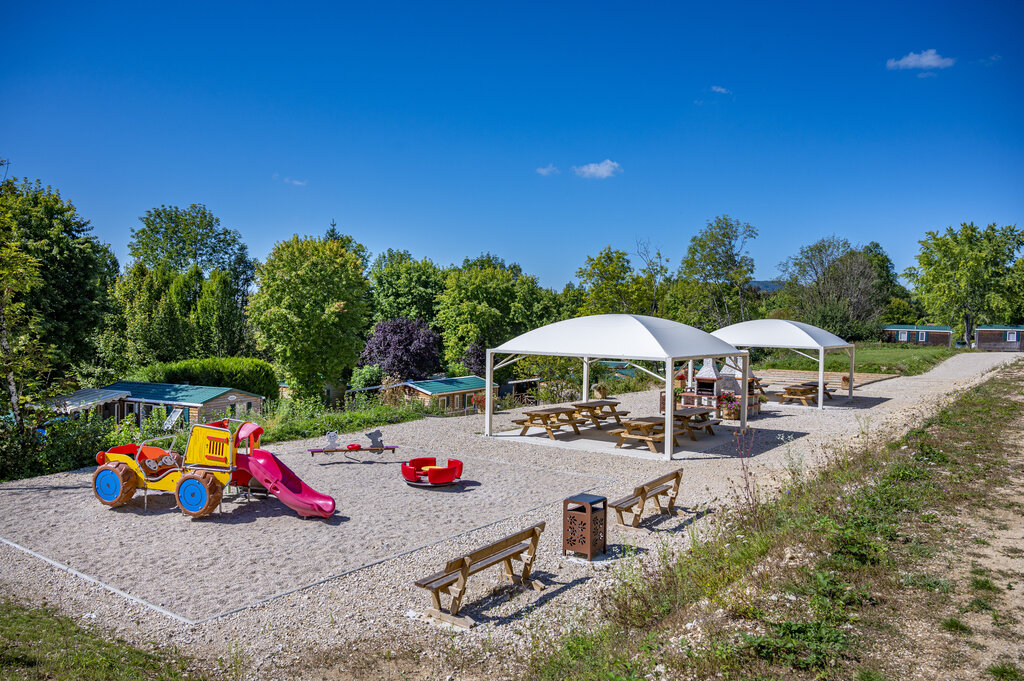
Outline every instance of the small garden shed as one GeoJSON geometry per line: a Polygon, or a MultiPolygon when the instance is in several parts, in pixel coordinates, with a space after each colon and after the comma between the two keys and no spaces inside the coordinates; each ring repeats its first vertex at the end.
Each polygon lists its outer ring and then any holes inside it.
{"type": "MultiPolygon", "coordinates": [[[[473,375],[453,378],[430,379],[417,381],[408,381],[401,385],[408,399],[416,399],[428,405],[433,402],[446,411],[450,412],[463,410],[472,406],[471,397],[476,394],[484,394],[486,384],[485,379],[473,375]]],[[[492,384],[492,389],[498,386],[492,384]]]]}
{"type": "Polygon", "coordinates": [[[884,328],[884,338],[885,342],[904,343],[929,346],[952,346],[953,331],[951,327],[936,325],[889,325],[884,328]]]}
{"type": "Polygon", "coordinates": [[[993,351],[1024,351],[1024,325],[978,325],[975,336],[978,349],[993,351]]]}
{"type": "Polygon", "coordinates": [[[148,416],[156,407],[164,406],[171,410],[175,408],[182,408],[182,425],[187,426],[216,418],[225,413],[232,415],[241,415],[248,412],[262,413],[263,396],[234,388],[178,384],[153,383],[129,381],[120,381],[105,387],[105,390],[125,391],[130,394],[122,399],[124,417],[131,415],[138,419],[148,416]]]}

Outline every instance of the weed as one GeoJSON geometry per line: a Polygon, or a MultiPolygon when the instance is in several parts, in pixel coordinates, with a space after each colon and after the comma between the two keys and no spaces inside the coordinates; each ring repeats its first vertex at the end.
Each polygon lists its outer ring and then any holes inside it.
{"type": "Polygon", "coordinates": [[[973,631],[967,624],[955,617],[950,617],[941,621],[940,625],[943,630],[959,635],[969,635],[973,633],[973,631]]]}
{"type": "Polygon", "coordinates": [[[988,666],[984,671],[999,681],[1024,681],[1024,674],[1018,666],[1011,662],[999,662],[988,666]]]}
{"type": "Polygon", "coordinates": [[[752,651],[763,660],[783,662],[794,669],[806,670],[813,669],[823,669],[835,662],[848,643],[847,635],[832,623],[821,619],[808,622],[785,621],[769,623],[771,633],[762,635],[745,635],[744,639],[752,651]]]}
{"type": "Polygon", "coordinates": [[[886,677],[879,672],[871,669],[859,669],[854,677],[854,681],[888,681],[886,677]]]}
{"type": "Polygon", "coordinates": [[[945,594],[953,591],[953,586],[948,580],[925,574],[906,575],[901,581],[902,585],[930,590],[945,594]]]}
{"type": "Polygon", "coordinates": [[[966,609],[968,611],[974,612],[993,611],[993,607],[985,598],[975,597],[967,604],[966,609]]]}
{"type": "Polygon", "coordinates": [[[977,591],[982,591],[997,592],[1002,590],[992,582],[992,580],[986,577],[973,576],[970,582],[971,588],[977,591]]]}

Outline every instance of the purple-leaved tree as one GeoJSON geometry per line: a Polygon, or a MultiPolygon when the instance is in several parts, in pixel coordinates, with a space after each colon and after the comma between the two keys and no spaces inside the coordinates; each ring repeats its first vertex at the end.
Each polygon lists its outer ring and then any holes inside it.
{"type": "Polygon", "coordinates": [[[404,380],[421,380],[440,368],[440,336],[421,320],[413,320],[401,317],[378,322],[373,328],[360,358],[359,366],[372,365],[379,365],[385,375],[400,377],[404,380]]]}

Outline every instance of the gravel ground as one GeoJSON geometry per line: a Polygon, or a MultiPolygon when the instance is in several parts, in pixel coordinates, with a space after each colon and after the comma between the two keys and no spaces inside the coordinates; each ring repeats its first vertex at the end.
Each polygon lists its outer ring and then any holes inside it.
{"type": "MultiPolygon", "coordinates": [[[[662,543],[682,549],[699,511],[713,511],[733,498],[741,469],[730,427],[688,449],[685,438],[674,462],[620,453],[554,447],[526,438],[482,438],[483,417],[433,418],[381,428],[385,443],[400,445],[397,455],[368,455],[364,464],[310,458],[304,451],[318,441],[278,443],[269,447],[312,486],[337,498],[338,514],[333,521],[303,520],[275,500],[227,503],[224,514],[193,522],[175,511],[170,495],[151,495],[148,514],[136,503],[120,511],[100,506],[89,489],[91,469],[0,485],[0,537],[192,621],[255,603],[238,611],[196,623],[183,622],[0,541],[0,588],[33,603],[43,603],[137,643],[176,645],[189,654],[206,658],[245,659],[244,668],[252,678],[292,678],[289,663],[355,645],[380,649],[439,650],[452,633],[421,618],[429,597],[411,582],[440,568],[447,559],[540,521],[547,521],[534,574],[549,586],[543,592],[519,592],[499,586],[500,570],[487,570],[471,580],[464,611],[484,625],[458,634],[460,645],[488,640],[492,645],[526,647],[529,633],[572,619],[591,607],[627,545],[652,559],[662,543]],[[560,555],[561,498],[587,489],[614,499],[645,480],[682,466],[686,472],[679,499],[694,515],[646,520],[643,525],[653,531],[609,531],[610,558],[590,563],[560,555]],[[400,484],[396,461],[422,455],[461,458],[466,464],[465,478],[478,484],[442,496],[400,484]],[[264,602],[258,601],[319,579],[323,582],[264,602]]],[[[865,436],[888,437],[903,433],[931,413],[953,392],[972,386],[997,367],[1021,356],[1013,353],[963,353],[921,376],[892,379],[863,387],[851,403],[839,396],[824,410],[772,403],[751,424],[756,430],[751,468],[761,488],[771,491],[795,461],[811,469],[865,436]]],[[[657,391],[622,396],[622,407],[637,415],[657,413],[657,391]]],[[[495,415],[495,430],[510,430],[513,412],[495,415]]]]}

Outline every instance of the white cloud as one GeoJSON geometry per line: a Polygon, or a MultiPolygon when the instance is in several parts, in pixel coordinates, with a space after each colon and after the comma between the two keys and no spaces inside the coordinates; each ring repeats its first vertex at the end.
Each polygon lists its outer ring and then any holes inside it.
{"type": "Polygon", "coordinates": [[[546,167],[538,167],[536,170],[537,173],[543,176],[547,176],[560,173],[559,169],[554,165],[549,163],[546,167]]]}
{"type": "Polygon", "coordinates": [[[954,65],[956,59],[943,57],[937,53],[936,49],[929,49],[919,53],[912,52],[898,60],[890,58],[886,63],[887,69],[892,70],[917,69],[941,69],[948,68],[954,65]]]}
{"type": "Polygon", "coordinates": [[[714,92],[722,94],[731,94],[731,91],[724,87],[717,85],[715,85],[710,88],[714,92]]]}
{"type": "Polygon", "coordinates": [[[288,184],[296,186],[306,186],[309,182],[305,180],[299,180],[285,177],[283,181],[288,184]]]}
{"type": "Polygon", "coordinates": [[[592,179],[607,179],[618,173],[623,172],[620,164],[609,159],[606,159],[599,163],[591,163],[581,166],[573,166],[573,171],[577,176],[592,179]]]}
{"type": "Polygon", "coordinates": [[[918,73],[917,76],[919,78],[924,78],[935,77],[937,76],[936,72],[932,71],[923,71],[925,72],[918,73]]]}

